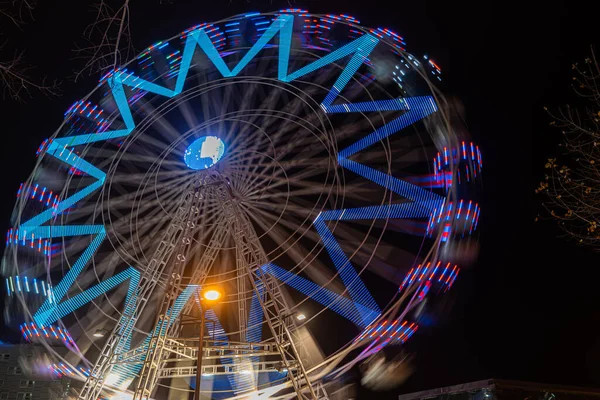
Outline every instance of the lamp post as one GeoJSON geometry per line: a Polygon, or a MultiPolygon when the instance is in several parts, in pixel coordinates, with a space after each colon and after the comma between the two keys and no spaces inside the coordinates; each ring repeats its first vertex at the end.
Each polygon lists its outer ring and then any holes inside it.
{"type": "Polygon", "coordinates": [[[204,306],[208,303],[214,303],[221,297],[221,293],[215,289],[208,289],[202,293],[201,292],[200,301],[201,314],[200,321],[200,329],[197,359],[197,369],[195,383],[196,381],[195,389],[194,400],[200,400],[201,371],[202,365],[203,342],[205,321],[205,308],[204,306]]]}

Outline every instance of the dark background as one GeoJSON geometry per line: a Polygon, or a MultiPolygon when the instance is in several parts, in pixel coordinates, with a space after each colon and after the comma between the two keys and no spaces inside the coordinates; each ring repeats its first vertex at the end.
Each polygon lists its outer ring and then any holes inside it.
{"type": "MultiPolygon", "coordinates": [[[[482,149],[484,161],[484,197],[481,221],[481,255],[476,266],[464,272],[451,292],[455,304],[447,321],[419,331],[412,344],[417,349],[416,372],[399,391],[408,392],[492,377],[573,385],[600,386],[600,314],[597,297],[597,283],[600,276],[599,255],[556,237],[561,233],[552,221],[533,222],[542,207],[534,191],[542,177],[545,158],[558,154],[559,133],[548,126],[550,119],[542,107],[554,108],[576,99],[571,89],[572,64],[590,55],[590,46],[599,44],[598,21],[590,8],[593,2],[515,2],[348,0],[293,1],[289,6],[305,8],[312,12],[345,13],[355,16],[366,26],[389,27],[405,37],[408,51],[429,54],[442,69],[447,92],[460,98],[466,107],[468,127],[482,149]]],[[[0,102],[2,125],[1,164],[3,175],[0,202],[0,230],[6,231],[18,184],[25,180],[34,167],[36,147],[58,127],[66,108],[93,88],[97,76],[74,83],[64,80],[62,97],[46,98],[36,95],[25,103],[0,102]]],[[[26,48],[28,61],[37,68],[32,74],[64,79],[75,67],[70,49],[92,18],[87,1],[44,1],[34,13],[35,21],[7,35],[8,47],[26,48]]],[[[161,5],[158,0],[132,1],[132,27],[135,41],[142,47],[179,32],[189,26],[242,12],[271,10],[288,7],[286,2],[175,1],[161,5]]],[[[362,391],[361,397],[382,398],[362,391]]]]}

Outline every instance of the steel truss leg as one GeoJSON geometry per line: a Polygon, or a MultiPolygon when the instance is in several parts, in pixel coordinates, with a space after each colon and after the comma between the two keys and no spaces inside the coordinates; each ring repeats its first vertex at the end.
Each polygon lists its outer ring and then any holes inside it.
{"type": "Polygon", "coordinates": [[[238,299],[238,315],[239,337],[239,341],[242,342],[246,340],[246,334],[248,322],[248,312],[247,303],[245,298],[246,294],[246,287],[247,275],[245,269],[243,257],[241,255],[238,247],[236,245],[236,271],[237,277],[238,299]]]}
{"type": "Polygon", "coordinates": [[[235,242],[251,283],[263,310],[265,318],[282,359],[283,365],[287,369],[290,380],[299,399],[318,399],[299,354],[291,333],[295,328],[293,320],[276,280],[268,274],[263,273],[261,267],[268,262],[265,252],[260,243],[254,228],[248,218],[239,207],[234,199],[224,203],[227,218],[232,229],[235,242]],[[259,290],[259,283],[262,283],[263,290],[259,290]]]}
{"type": "MultiPolygon", "coordinates": [[[[152,338],[145,349],[138,349],[145,357],[134,395],[134,400],[147,400],[152,395],[164,363],[168,337],[174,337],[179,328],[179,321],[170,321],[169,311],[182,290],[182,277],[198,218],[199,204],[209,192],[223,205],[225,223],[217,226],[208,246],[192,276],[190,284],[202,285],[214,263],[227,234],[231,231],[236,245],[237,284],[241,294],[249,280],[262,308],[276,347],[298,399],[328,399],[327,394],[322,384],[312,385],[297,347],[302,343],[293,341],[294,321],[276,280],[261,269],[268,261],[252,224],[238,204],[228,183],[217,177],[208,176],[201,183],[201,188],[187,191],[175,216],[148,265],[142,273],[136,296],[132,296],[131,304],[126,305],[124,314],[108,339],[97,362],[78,399],[95,400],[100,396],[106,378],[132,332],[133,328],[165,270],[170,274],[165,299],[161,307],[152,338]],[[167,269],[173,253],[177,254],[172,268],[167,269]]],[[[238,301],[241,335],[244,342],[247,320],[247,308],[242,293],[238,301]]],[[[188,301],[184,308],[184,313],[190,314],[195,304],[188,301]]]]}
{"type": "MultiPolygon", "coordinates": [[[[186,191],[181,203],[171,223],[164,234],[151,260],[141,273],[139,284],[136,293],[125,306],[125,311],[114,328],[103,348],[99,358],[80,392],[79,399],[96,400],[100,395],[104,386],[106,377],[110,374],[113,366],[112,359],[122,352],[131,335],[136,322],[157,286],[159,281],[176,249],[181,248],[183,232],[193,228],[193,223],[190,217],[196,213],[198,209],[197,205],[200,200],[200,193],[196,190],[192,189],[186,191]]],[[[183,265],[185,260],[185,254],[179,251],[177,265],[183,265]]],[[[175,273],[176,265],[173,269],[171,279],[180,279],[180,273],[175,273]]]]}
{"type": "MultiPolygon", "coordinates": [[[[220,246],[224,241],[228,233],[227,227],[219,221],[217,221],[215,229],[206,249],[202,255],[195,268],[193,269],[192,276],[189,282],[190,284],[202,287],[208,274],[214,263],[221,249],[220,246]]],[[[184,307],[182,313],[184,315],[191,315],[194,308],[198,306],[194,304],[194,301],[188,301],[184,307]]],[[[177,336],[178,326],[174,324],[174,328],[171,330],[173,334],[169,336],[177,336]]]]}
{"type": "MultiPolygon", "coordinates": [[[[191,252],[191,244],[195,233],[196,223],[199,219],[200,203],[207,194],[206,187],[202,186],[196,193],[191,207],[180,247],[178,252],[170,282],[167,287],[167,294],[161,308],[154,333],[149,344],[140,376],[134,393],[133,400],[145,400],[150,398],[156,386],[160,370],[164,363],[166,342],[168,337],[173,336],[178,329],[178,317],[172,321],[168,311],[173,309],[174,303],[183,289],[181,282],[187,258],[191,252]]],[[[225,233],[218,225],[211,241],[212,246],[203,255],[198,273],[194,272],[192,284],[202,284],[218,253],[218,243],[222,243],[225,233]]],[[[203,180],[200,184],[205,184],[207,180],[203,180]]]]}

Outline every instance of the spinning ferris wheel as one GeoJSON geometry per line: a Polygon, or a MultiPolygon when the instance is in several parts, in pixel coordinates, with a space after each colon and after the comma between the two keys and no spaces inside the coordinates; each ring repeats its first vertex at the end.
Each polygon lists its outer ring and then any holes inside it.
{"type": "Polygon", "coordinates": [[[64,124],[38,148],[38,166],[20,188],[3,263],[9,305],[26,340],[42,342],[51,352],[48,371],[80,382],[72,386],[81,399],[111,398],[124,393],[136,398],[189,398],[194,393],[210,398],[334,398],[336,380],[348,367],[389,345],[402,345],[416,330],[427,301],[450,288],[460,272],[459,257],[470,245],[480,213],[476,195],[482,167],[480,150],[462,133],[455,133],[447,105],[436,89],[441,73],[435,62],[405,52],[403,38],[388,29],[368,29],[349,15],[315,15],[297,8],[276,13],[239,15],[216,23],[197,25],[168,40],[154,44],[127,65],[104,76],[94,91],[66,111],[64,124]]]}

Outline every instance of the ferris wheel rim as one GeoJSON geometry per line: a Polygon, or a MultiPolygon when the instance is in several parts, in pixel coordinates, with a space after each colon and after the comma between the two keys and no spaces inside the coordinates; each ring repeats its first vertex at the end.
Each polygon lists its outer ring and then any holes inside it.
{"type": "MultiPolygon", "coordinates": [[[[355,249],[352,253],[353,254],[347,258],[351,261],[354,257],[370,237],[371,232],[374,228],[375,224],[375,220],[371,220],[370,226],[359,245],[355,249]]],[[[369,266],[370,262],[374,255],[374,253],[382,239],[383,233],[386,229],[384,228],[379,236],[372,252],[369,257],[369,261],[367,261],[358,274],[359,278],[366,271],[368,266],[369,266]]],[[[391,176],[391,150],[388,136],[384,140],[387,144],[388,147],[384,146],[384,150],[388,167],[387,172],[391,176]],[[390,152],[387,151],[390,150],[390,152]]],[[[112,179],[108,179],[102,186],[102,193],[108,196],[106,200],[108,202],[110,202],[111,197],[106,194],[110,192],[110,185],[112,185],[112,179]],[[109,190],[105,191],[104,190],[105,185],[108,185],[109,190]]],[[[383,187],[386,194],[382,197],[380,206],[381,205],[387,204],[390,205],[392,200],[391,196],[387,196],[388,190],[391,194],[391,190],[387,187],[383,187]],[[389,198],[386,203],[386,198],[389,197],[389,198]]],[[[135,140],[134,134],[137,133],[140,135],[143,133],[142,124],[136,126],[136,129],[132,131],[133,135],[127,140],[131,139],[131,141],[135,140]]],[[[300,224],[298,230],[305,225],[305,231],[311,230],[311,223],[305,224],[309,218],[310,214],[308,214],[304,221],[300,224]]],[[[102,205],[98,206],[98,203],[103,203],[105,199],[104,195],[98,196],[96,207],[93,213],[95,216],[96,212],[96,208],[100,207],[102,210],[102,205]]],[[[91,261],[92,265],[95,275],[97,281],[100,281],[101,278],[98,276],[95,265],[95,257],[92,257],[91,261]]],[[[300,268],[300,263],[295,263],[294,268],[289,270],[291,272],[295,272],[296,267],[300,269],[296,273],[301,273],[307,266],[305,264],[304,268],[300,268]]],[[[316,315],[310,318],[309,321],[313,320],[315,318],[329,308],[328,306],[323,306],[316,315]]],[[[309,300],[308,296],[301,301],[293,306],[292,310],[296,308],[300,305],[309,300]]],[[[274,223],[270,229],[281,219],[283,214],[285,211],[287,205],[287,201],[285,206],[284,206],[279,217],[275,223],[274,223]]],[[[65,182],[65,187],[69,186],[71,181],[76,178],[73,176],[68,176],[66,184],[65,182]]],[[[103,212],[99,212],[102,218],[103,224],[105,227],[107,226],[105,216],[103,212]]],[[[115,245],[111,241],[111,235],[107,234],[108,241],[111,245],[113,249],[116,249],[115,245]]],[[[327,282],[330,283],[336,278],[337,278],[340,273],[341,272],[337,271],[336,272],[331,279],[327,282]]],[[[84,98],[90,98],[94,92],[100,88],[100,84],[87,96],[84,98]]],[[[344,186],[344,190],[342,193],[342,205],[344,204],[345,194],[345,184],[342,183],[342,186],[344,186]]],[[[154,189],[156,192],[157,188],[156,182],[158,178],[158,174],[154,174],[155,182],[154,189]]],[[[332,230],[333,232],[341,220],[336,220],[333,226],[332,230]]],[[[239,17],[240,16],[236,16],[229,18],[225,19],[218,22],[228,21],[239,17]]],[[[354,26],[366,32],[363,28],[357,25],[352,23],[348,23],[348,25],[354,26]]],[[[112,159],[109,169],[109,171],[114,171],[112,168],[112,163],[118,158],[116,157],[112,159]]],[[[60,218],[63,221],[69,217],[65,214],[62,214],[60,218]]],[[[278,281],[278,287],[284,287],[284,281],[278,281]]],[[[187,137],[186,133],[182,133],[181,136],[180,142],[184,140],[184,137],[187,137]]],[[[315,254],[315,259],[325,249],[321,248],[320,251],[315,254]]],[[[160,207],[162,208],[164,212],[168,215],[167,210],[163,207],[161,203],[159,202],[160,207]]],[[[168,101],[176,102],[176,99],[180,96],[176,96],[168,101]]],[[[66,258],[67,268],[71,268],[72,266],[66,258]]],[[[339,182],[344,182],[344,173],[341,173],[342,178],[339,182]]],[[[338,168],[333,168],[337,172],[338,169],[344,171],[338,164],[338,168]]],[[[269,158],[268,154],[262,154],[261,152],[263,158],[269,158]]],[[[264,13],[261,15],[272,15],[277,13],[264,13]]],[[[165,156],[160,160],[165,160],[167,149],[164,150],[165,156]]],[[[312,252],[312,250],[306,253],[308,254],[304,257],[307,258],[312,252]]],[[[177,143],[171,143],[170,147],[175,147],[177,143]]],[[[150,174],[151,168],[149,168],[146,173],[146,175],[150,174]]],[[[245,300],[250,300],[251,297],[244,296],[245,300]]],[[[389,220],[389,216],[385,221],[386,227],[389,220]]],[[[113,304],[109,301],[110,306],[116,310],[113,304]]],[[[348,290],[347,286],[342,294],[345,294],[348,290]]],[[[180,37],[177,35],[172,38],[168,40],[170,41],[175,38],[180,37]]],[[[227,80],[231,80],[231,78],[222,78],[223,81],[227,80]]],[[[38,166],[41,162],[43,157],[40,157],[40,159],[38,162],[38,166]]],[[[157,164],[156,170],[160,169],[160,164],[157,164]]],[[[197,127],[193,127],[188,130],[188,132],[193,130],[197,127]]],[[[287,174],[286,174],[284,169],[282,168],[285,177],[287,178],[287,174]]],[[[275,159],[271,157],[274,163],[278,163],[275,159]]],[[[435,96],[437,92],[433,91],[431,93],[435,96]]],[[[313,208],[317,206],[318,202],[315,202],[313,208]]],[[[90,143],[86,144],[86,148],[92,144],[90,143]]],[[[108,219],[110,222],[110,213],[108,213],[108,219]]],[[[109,173],[106,177],[110,176],[110,177],[114,176],[109,173]]],[[[439,243],[439,237],[436,238],[438,245],[439,243]]],[[[125,153],[120,151],[117,153],[121,153],[121,156],[125,153]]],[[[77,318],[77,313],[74,312],[75,318],[77,318]]],[[[59,131],[57,131],[54,136],[55,138],[59,131]]],[[[334,139],[333,144],[338,144],[334,139]]],[[[252,291],[250,290],[245,293],[252,293],[252,291]]],[[[328,174],[331,168],[327,168],[328,174]]],[[[261,235],[267,235],[267,231],[261,235]]],[[[114,320],[119,317],[114,318],[108,317],[114,320]]],[[[145,257],[145,255],[142,251],[142,256],[145,257]]],[[[243,47],[238,50],[243,51],[243,47]]],[[[337,146],[335,152],[337,156],[337,146]]],[[[83,183],[79,182],[79,185],[83,185],[83,183]]],[[[430,251],[434,251],[434,246],[430,251]]],[[[422,242],[426,241],[423,237],[422,242]]],[[[276,249],[271,252],[275,252],[279,247],[276,249]]],[[[322,206],[325,207],[325,201],[322,206]]],[[[63,242],[65,241],[65,237],[63,237],[63,242]]],[[[225,271],[221,274],[227,274],[225,271]]],[[[276,79],[272,79],[270,80],[277,81],[276,79]]],[[[326,118],[327,118],[327,114],[324,114],[326,118]]],[[[160,118],[159,114],[156,118],[160,118]]],[[[281,254],[285,254],[284,250],[281,254]]],[[[80,286],[79,289],[84,290],[80,286]]],[[[324,186],[325,186],[327,181],[325,181],[324,186]]],[[[95,304],[92,300],[92,304],[96,305],[95,304]]],[[[263,320],[262,324],[266,323],[263,320]]],[[[130,64],[128,62],[125,66],[130,64]]],[[[417,70],[418,74],[421,72],[417,70]]],[[[186,93],[184,92],[181,94],[183,95],[186,93]]],[[[64,121],[61,126],[65,124],[64,121]]],[[[159,197],[157,194],[156,196],[158,199],[159,197]]],[[[322,211],[325,209],[323,208],[320,210],[322,211]]],[[[137,213],[136,215],[136,222],[137,220],[137,213]]],[[[217,221],[214,223],[216,224],[219,222],[217,221]]],[[[300,240],[299,237],[296,242],[300,240]]],[[[97,307],[99,310],[100,308],[98,305],[97,307]]],[[[201,246],[200,242],[197,243],[201,246]]],[[[233,246],[228,249],[234,248],[233,246]]],[[[386,43],[383,40],[382,43],[386,43]]],[[[237,82],[233,82],[232,85],[237,82]]],[[[221,117],[215,117],[216,119],[221,117]]],[[[146,183],[147,186],[150,183],[146,183]]],[[[138,208],[140,205],[138,202],[138,208]]],[[[147,257],[145,261],[148,261],[147,257]]],[[[314,13],[310,15],[315,15],[314,13]]],[[[425,81],[429,84],[427,80],[425,81]]],[[[371,124],[373,122],[369,121],[371,124]]],[[[392,299],[390,303],[394,300],[392,299]]],[[[133,62],[134,58],[131,62],[133,62]]],[[[111,224],[109,221],[109,225],[111,224]]],[[[136,258],[132,258],[132,260],[136,258]]],[[[125,261],[124,259],[121,260],[125,261]]],[[[37,170],[37,164],[36,167],[37,170]]]]}

